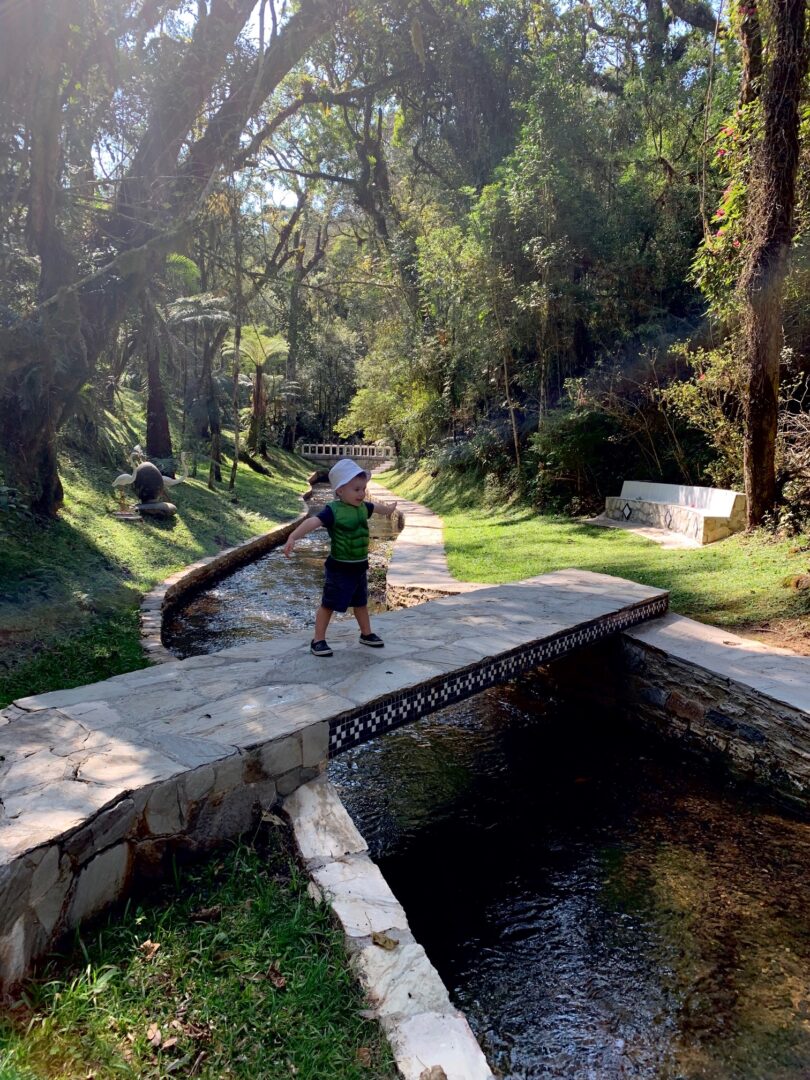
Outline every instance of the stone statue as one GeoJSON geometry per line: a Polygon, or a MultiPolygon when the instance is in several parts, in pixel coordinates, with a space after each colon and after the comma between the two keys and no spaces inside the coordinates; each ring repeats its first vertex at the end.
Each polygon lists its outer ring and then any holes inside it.
{"type": "Polygon", "coordinates": [[[133,472],[129,474],[120,474],[113,482],[113,486],[119,488],[132,484],[138,497],[139,501],[135,508],[142,514],[167,518],[176,515],[177,508],[174,504],[161,498],[165,493],[163,489],[183,482],[188,477],[184,474],[181,478],[174,478],[163,475],[155,464],[143,460],[143,453],[140,446],[135,446],[129,460],[133,466],[133,472]]]}

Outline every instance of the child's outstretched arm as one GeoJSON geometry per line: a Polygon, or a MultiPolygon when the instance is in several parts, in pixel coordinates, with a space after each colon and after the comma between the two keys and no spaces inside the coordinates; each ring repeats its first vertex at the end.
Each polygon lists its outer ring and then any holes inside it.
{"type": "Polygon", "coordinates": [[[395,500],[391,502],[377,502],[373,503],[374,513],[389,517],[396,511],[397,505],[397,501],[395,500]]]}
{"type": "Polygon", "coordinates": [[[288,559],[291,555],[296,542],[303,537],[323,525],[316,515],[308,518],[303,522],[291,533],[286,542],[283,551],[285,555],[288,559]]]}

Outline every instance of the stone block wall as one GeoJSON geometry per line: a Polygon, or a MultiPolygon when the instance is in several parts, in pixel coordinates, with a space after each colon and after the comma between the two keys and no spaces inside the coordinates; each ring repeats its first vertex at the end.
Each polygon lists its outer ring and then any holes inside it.
{"type": "Polygon", "coordinates": [[[196,858],[255,827],[261,814],[326,768],[329,725],[325,722],[161,781],[117,797],[75,828],[38,847],[26,851],[0,868],[0,991],[10,989],[30,971],[34,963],[66,933],[142,887],[171,873],[172,857],[196,858]]]}
{"type": "Polygon", "coordinates": [[[572,657],[561,658],[547,669],[551,678],[564,692],[587,700],[597,707],[618,709],[632,721],[661,736],[677,740],[703,756],[720,760],[737,777],[765,786],[778,797],[801,808],[810,807],[810,718],[805,712],[756,689],[623,633],[612,639],[594,645],[572,657]]]}

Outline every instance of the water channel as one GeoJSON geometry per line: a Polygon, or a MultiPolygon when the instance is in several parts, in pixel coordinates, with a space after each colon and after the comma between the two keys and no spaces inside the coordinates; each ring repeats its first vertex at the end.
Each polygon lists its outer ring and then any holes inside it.
{"type": "MultiPolygon", "coordinates": [[[[551,695],[540,676],[492,690],[349,752],[330,764],[330,775],[457,1005],[465,1011],[495,1070],[507,1078],[665,1078],[669,1080],[797,1080],[810,1077],[810,825],[623,720],[551,695]]],[[[278,550],[200,596],[172,622],[170,642],[184,655],[213,651],[247,638],[306,628],[318,597],[325,535],[319,531],[302,541],[304,553],[287,562],[278,550]]],[[[378,547],[391,539],[384,521],[378,547]]]]}

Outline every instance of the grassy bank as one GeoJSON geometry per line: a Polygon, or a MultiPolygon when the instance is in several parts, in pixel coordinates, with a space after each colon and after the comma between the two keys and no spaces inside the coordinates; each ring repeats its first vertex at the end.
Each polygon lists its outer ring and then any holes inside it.
{"type": "MultiPolygon", "coordinates": [[[[300,494],[312,469],[296,457],[273,450],[268,478],[240,465],[235,495],[224,485],[213,493],[199,477],[171,490],[179,512],[173,520],[130,522],[114,517],[119,499],[111,484],[116,472],[77,458],[61,461],[66,506],[57,521],[45,525],[12,513],[0,513],[0,707],[19,696],[87,683],[145,665],[139,642],[138,603],[140,596],[173,572],[198,559],[263,532],[301,512],[300,494]]],[[[135,501],[130,489],[125,489],[127,502],[135,501]]]]}
{"type": "Polygon", "coordinates": [[[306,893],[306,884],[284,850],[283,830],[271,828],[260,849],[241,845],[199,869],[182,873],[172,890],[181,899],[130,905],[123,917],[113,919],[77,943],[71,955],[56,961],[10,1010],[0,1013],[0,1080],[97,1080],[184,1077],[212,1080],[231,1078],[274,1080],[360,1080],[367,1077],[383,1080],[396,1076],[387,1044],[378,1025],[361,1017],[364,1001],[346,966],[341,937],[323,906],[317,908],[306,893]]]}
{"type": "Polygon", "coordinates": [[[778,540],[765,533],[742,534],[700,549],[668,550],[628,532],[586,526],[568,518],[545,516],[524,505],[485,505],[480,483],[468,475],[386,472],[383,483],[398,494],[423,502],[443,517],[449,570],[461,580],[503,583],[571,566],[614,575],[671,590],[671,606],[678,613],[810,653],[810,593],[785,586],[786,579],[809,572],[810,564],[810,536],[778,540]]]}

